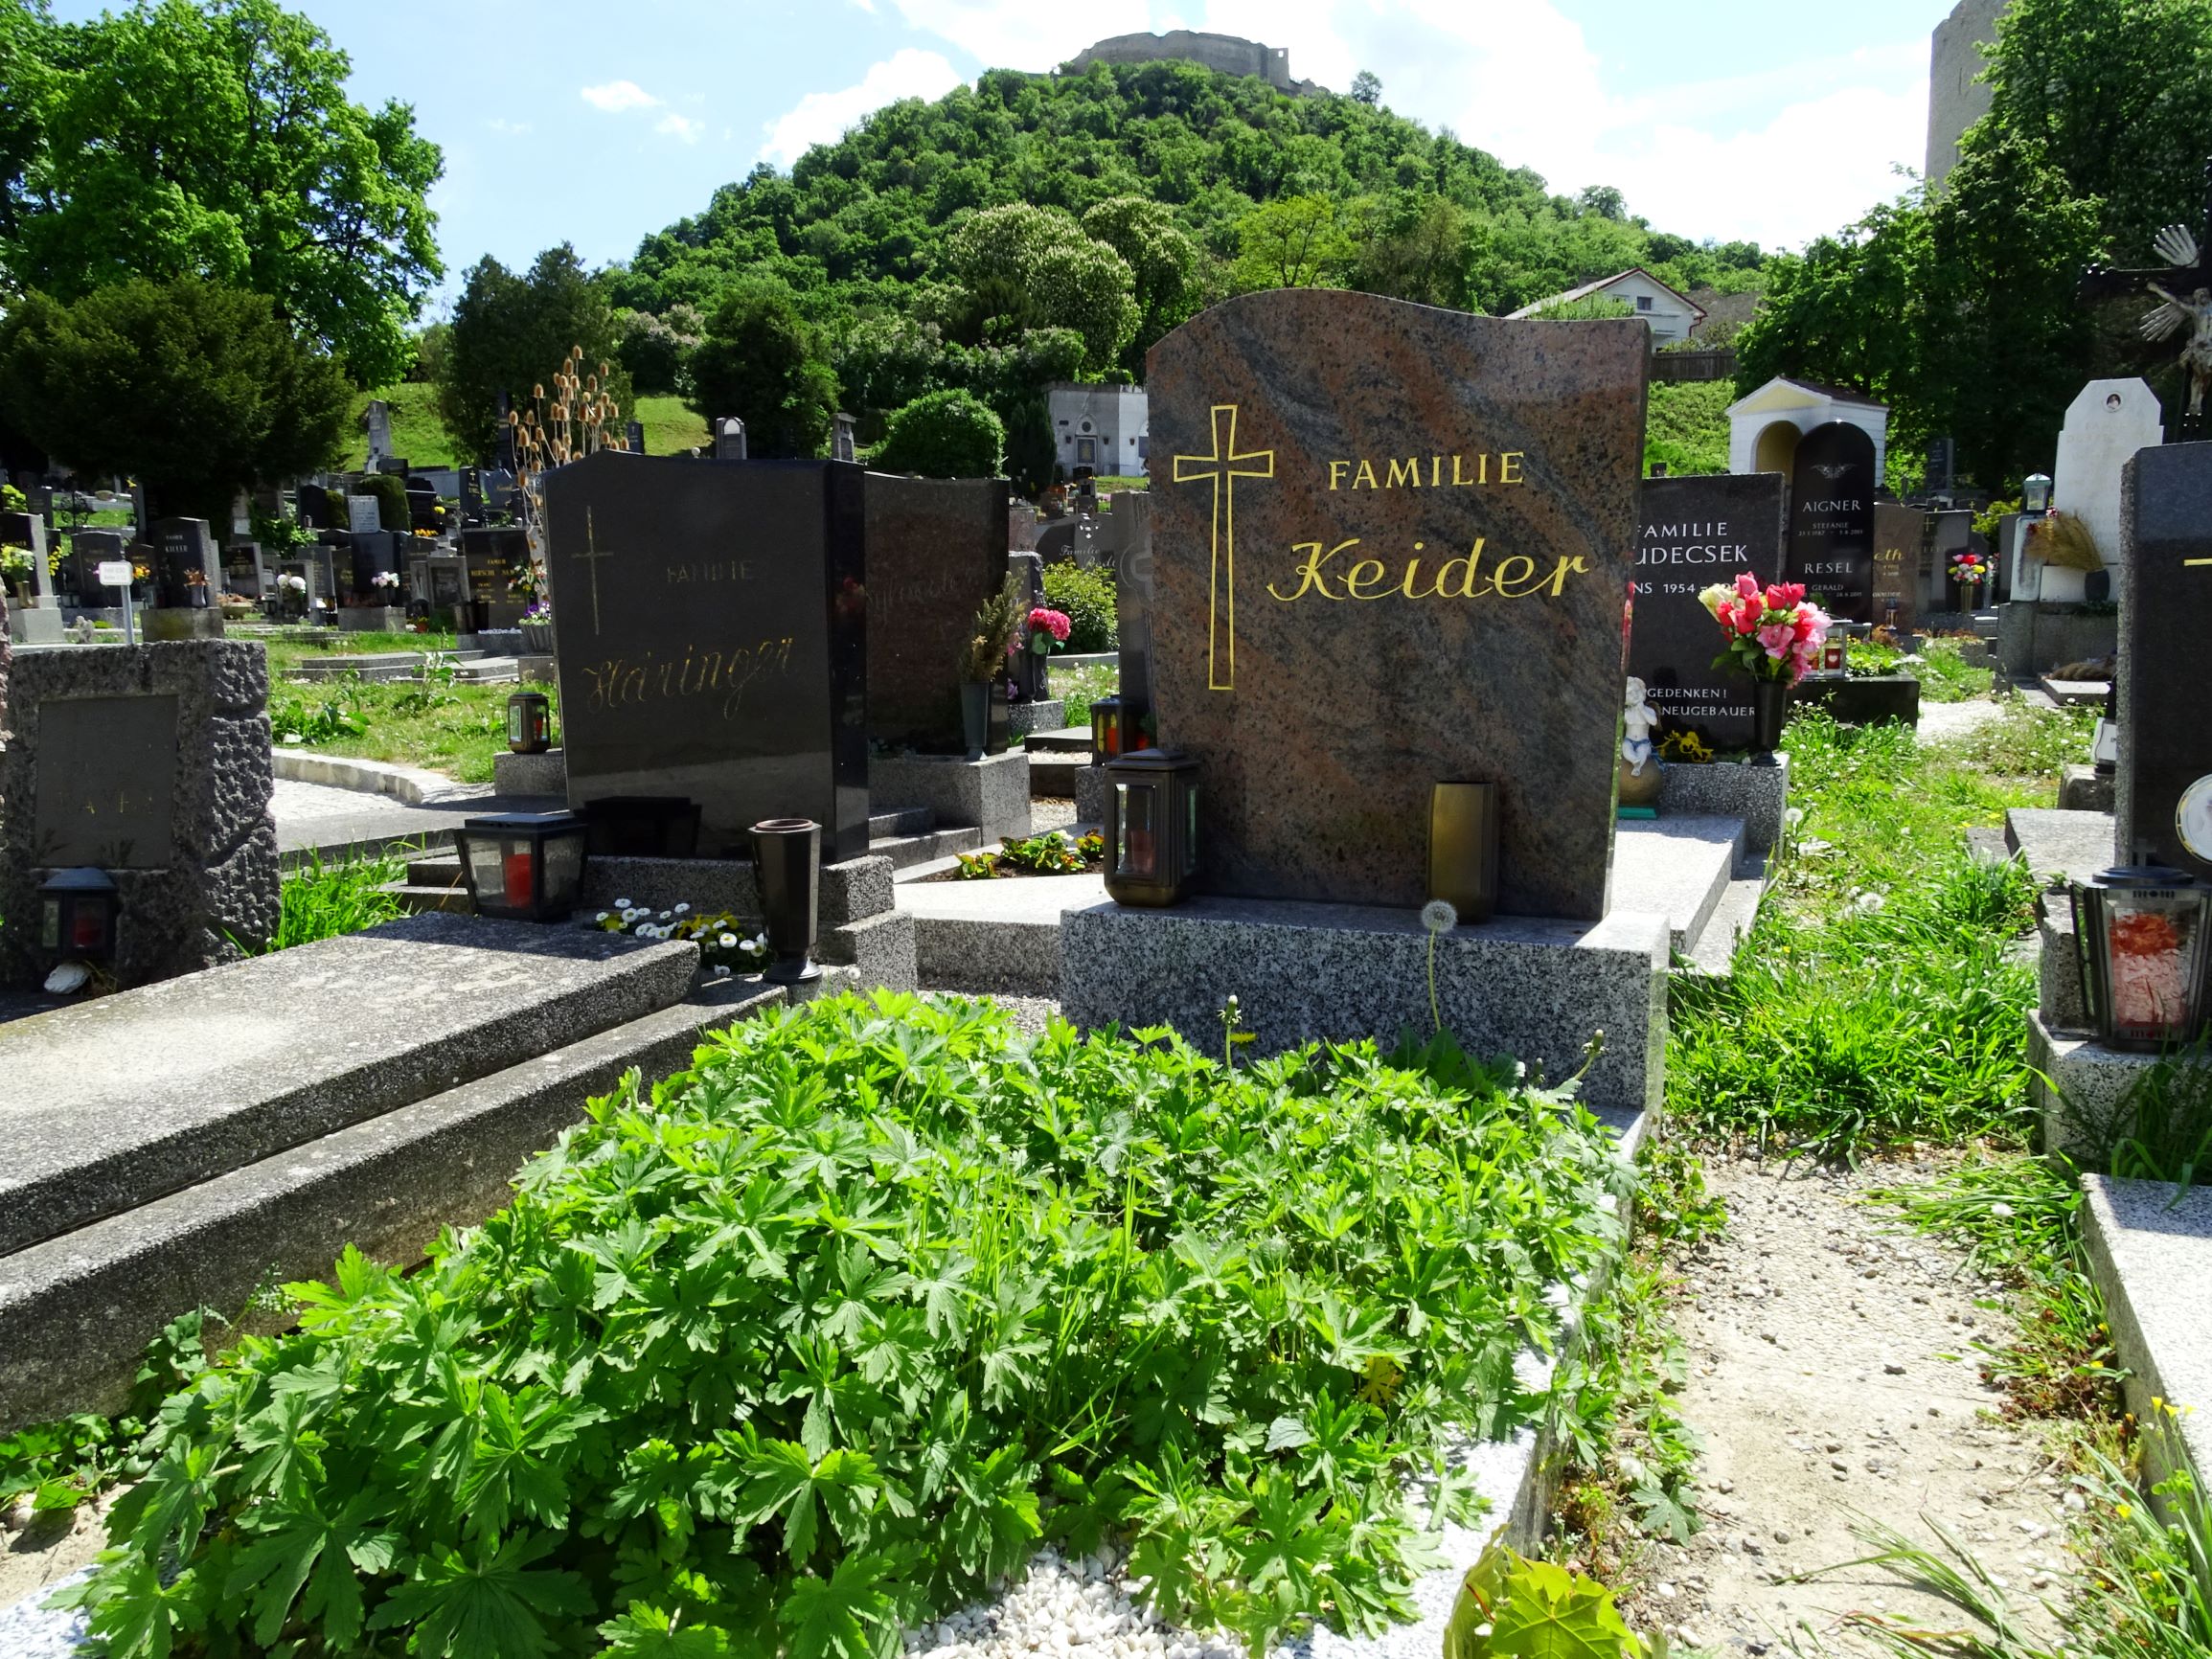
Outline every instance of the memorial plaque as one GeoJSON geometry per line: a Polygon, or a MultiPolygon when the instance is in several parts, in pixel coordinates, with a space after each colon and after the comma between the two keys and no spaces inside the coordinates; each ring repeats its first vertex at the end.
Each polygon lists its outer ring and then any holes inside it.
{"type": "Polygon", "coordinates": [[[1849,422],[1831,421],[1806,434],[1796,450],[1792,480],[1789,550],[1785,567],[1788,580],[1805,584],[1809,594],[1834,618],[1857,622],[1881,620],[1873,615],[1873,555],[1876,476],[1873,440],[1849,422]]]}
{"type": "Polygon", "coordinates": [[[800,816],[821,823],[826,862],[867,852],[865,673],[867,665],[863,473],[853,464],[811,462],[718,463],[603,451],[548,474],[544,489],[565,751],[572,806],[610,796],[686,796],[703,807],[701,852],[750,855],[746,831],[764,818],[800,816]]]}
{"type": "Polygon", "coordinates": [[[2168,864],[2212,882],[2212,722],[2206,722],[2203,650],[2212,634],[2212,442],[2145,447],[2125,463],[2123,473],[2118,682],[2119,744],[2115,771],[2115,854],[2118,862],[2168,864]]]}
{"type": "Polygon", "coordinates": [[[34,856],[41,867],[93,866],[104,869],[163,869],[171,863],[173,787],[178,743],[178,699],[171,694],[44,699],[38,707],[34,856]]]}
{"type": "Polygon", "coordinates": [[[1000,544],[1006,521],[1009,487],[1004,481],[931,479],[866,474],[868,731],[876,740],[947,752],[964,750],[957,669],[977,610],[1005,581],[1007,554],[1000,544]]]}
{"type": "Polygon", "coordinates": [[[1243,295],[1203,312],[1154,346],[1149,359],[1152,529],[1152,681],[1160,741],[1199,761],[1201,884],[1216,894],[1416,907],[1425,899],[1431,784],[1450,781],[1492,781],[1501,795],[1500,911],[1592,920],[1606,914],[1622,693],[1622,602],[1633,572],[1648,335],[1633,320],[1515,323],[1341,290],[1293,289],[1243,295]]]}
{"type": "Polygon", "coordinates": [[[382,529],[378,497],[369,494],[356,494],[346,497],[348,516],[347,529],[355,534],[375,533],[382,529]]]}
{"type": "Polygon", "coordinates": [[[1875,507],[1870,620],[1908,628],[1918,622],[1925,591],[1925,554],[1929,529],[1929,514],[1896,502],[1878,502],[1875,507]]]}
{"type": "Polygon", "coordinates": [[[1712,753],[1749,748],[1753,735],[1750,680],[1742,670],[1713,666],[1724,648],[1725,634],[1698,596],[1714,583],[1732,585],[1740,574],[1749,574],[1764,585],[1779,580],[1785,515],[1785,482],[1778,473],[1655,478],[1643,483],[1629,671],[1646,681],[1648,704],[1661,716],[1661,733],[1693,738],[1712,753]]]}

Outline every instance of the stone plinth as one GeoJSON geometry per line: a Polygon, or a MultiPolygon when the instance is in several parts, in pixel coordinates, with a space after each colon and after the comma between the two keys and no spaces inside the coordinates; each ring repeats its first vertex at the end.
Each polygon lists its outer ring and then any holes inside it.
{"type": "Polygon", "coordinates": [[[2069,764],[2061,769],[2060,805],[2062,809],[2091,811],[2109,815],[2113,812],[2115,797],[2115,778],[2111,772],[2101,772],[2091,764],[2069,764]]]}
{"type": "Polygon", "coordinates": [[[1822,709],[1842,724],[1868,724],[1895,720],[1911,726],[1919,721],[1920,685],[1917,678],[1905,674],[1837,679],[1806,679],[1795,688],[1793,705],[1822,709]]]}
{"type": "Polygon", "coordinates": [[[344,606],[337,611],[337,626],[341,632],[401,632],[406,628],[406,612],[401,606],[344,606]]]}
{"type": "Polygon", "coordinates": [[[567,787],[566,755],[559,747],[536,754],[496,753],[494,757],[493,781],[495,793],[502,797],[545,797],[565,798],[567,787]]]}
{"type": "MultiPolygon", "coordinates": [[[[1262,1055],[1318,1039],[1426,1034],[1432,1030],[1426,979],[1429,941],[1413,911],[1209,897],[1159,911],[1105,904],[1069,912],[1062,918],[1060,986],[1065,1015],[1085,1028],[1170,1024],[1202,1049],[1219,1049],[1220,1008],[1233,992],[1262,1055]]],[[[1556,1083],[1582,1069],[1585,1045],[1602,1030],[1606,1047],[1584,1082],[1584,1098],[1596,1105],[1644,1111],[1659,1105],[1663,1084],[1669,928],[1664,915],[1617,912],[1598,923],[1502,917],[1437,939],[1435,976],[1445,1024],[1472,1055],[1514,1057],[1556,1083]]]]}
{"type": "Polygon", "coordinates": [[[2078,606],[2015,600],[2000,606],[1995,656],[2003,671],[2014,676],[2035,675],[2070,663],[2111,658],[2117,648],[2119,621],[2116,611],[2088,612],[2078,606]]]}
{"type": "Polygon", "coordinates": [[[2066,1153],[2085,1167],[2099,1167],[2115,1145],[2134,1132],[2140,1087],[2161,1064],[2160,1055],[2109,1049],[2090,1037],[2055,1031],[2040,1010],[2030,1015],[2028,1046],[2029,1100],[2041,1122],[2043,1150],[2066,1153]]]}
{"type": "Polygon", "coordinates": [[[2091,1273],[2103,1293],[2112,1343],[2126,1373],[2124,1387],[2129,1407],[2151,1432],[2143,1440],[2151,1485],[2186,1464],[2200,1489],[2212,1468],[2212,1322],[2205,1318],[2206,1286],[2212,1284],[2212,1188],[2198,1186],[2178,1192],[2170,1183],[2085,1175],[2084,1239],[2091,1273]],[[2178,1420],[2156,1410],[2153,1401],[2163,1400],[2178,1414],[2178,1420]]]}
{"type": "Polygon", "coordinates": [[[37,949],[38,885],[56,869],[91,865],[110,872],[120,890],[122,912],[113,975],[123,987],[139,985],[223,963],[273,934],[279,916],[279,853],[268,807],[273,786],[264,651],[257,645],[216,640],[142,645],[28,648],[15,653],[9,695],[10,742],[0,754],[0,985],[34,985],[54,966],[53,954],[37,949]]]}
{"type": "Polygon", "coordinates": [[[1064,705],[1059,698],[1009,704],[1009,735],[1015,739],[1025,738],[1034,733],[1060,730],[1065,723],[1064,705]]]}
{"type": "Polygon", "coordinates": [[[221,639],[225,636],[220,611],[215,608],[155,608],[145,611],[142,616],[145,639],[150,643],[221,639]]]}
{"type": "Polygon", "coordinates": [[[1013,751],[972,761],[955,756],[878,755],[869,758],[869,793],[878,809],[929,807],[939,825],[980,829],[986,845],[997,839],[1025,837],[1031,833],[1030,759],[1024,752],[1013,751]]]}
{"type": "Polygon", "coordinates": [[[1745,853],[1759,857],[1769,853],[1780,838],[1783,817],[1788,807],[1790,774],[1787,756],[1777,753],[1775,766],[1744,762],[1665,763],[1659,807],[1662,818],[1676,816],[1734,818],[1742,822],[1745,853]]]}

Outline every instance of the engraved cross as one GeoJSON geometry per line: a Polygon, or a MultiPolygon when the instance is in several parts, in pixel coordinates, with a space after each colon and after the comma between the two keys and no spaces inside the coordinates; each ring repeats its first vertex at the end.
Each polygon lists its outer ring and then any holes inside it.
{"type": "Polygon", "coordinates": [[[1237,404],[1220,404],[1211,408],[1212,453],[1205,456],[1174,455],[1173,476],[1175,483],[1209,481],[1213,485],[1208,658],[1209,690],[1233,691],[1235,670],[1233,493],[1235,479],[1274,477],[1274,451],[1237,452],[1236,445],[1237,404]]]}
{"type": "Polygon", "coordinates": [[[587,530],[587,551],[574,555],[576,558],[586,562],[590,584],[594,633],[596,638],[600,631],[600,613],[597,584],[597,563],[613,556],[609,550],[601,550],[596,547],[595,524],[591,508],[586,508],[587,530]]]}

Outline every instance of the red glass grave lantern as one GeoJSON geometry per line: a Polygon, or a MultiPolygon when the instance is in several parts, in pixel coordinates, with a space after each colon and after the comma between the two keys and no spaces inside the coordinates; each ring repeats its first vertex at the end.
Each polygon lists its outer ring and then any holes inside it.
{"type": "Polygon", "coordinates": [[[2153,1051],[2193,1040],[2205,1019],[2206,945],[2212,942],[2212,891],[2190,874],[2157,865],[2110,868],[2071,889],[2085,996],[2102,1043],[2112,1049],[2153,1051]]]}
{"type": "Polygon", "coordinates": [[[547,752],[551,747],[549,696],[538,693],[517,693],[510,695],[507,705],[507,732],[510,750],[517,754],[539,754],[547,752]]]}
{"type": "Polygon", "coordinates": [[[40,885],[40,946],[63,961],[93,963],[111,961],[115,954],[120,910],[120,895],[114,879],[103,870],[88,867],[58,870],[40,885]]]}
{"type": "Polygon", "coordinates": [[[585,860],[586,827],[582,817],[563,812],[493,814],[467,819],[454,835],[476,912],[485,917],[536,921],[564,920],[577,906],[585,860]]]}
{"type": "Polygon", "coordinates": [[[1094,762],[1102,764],[1119,757],[1139,752],[1151,746],[1151,740],[1144,729],[1142,705],[1131,699],[1111,695],[1092,701],[1091,709],[1092,750],[1094,762]]]}
{"type": "Polygon", "coordinates": [[[1148,750],[1115,759],[1106,764],[1106,888],[1110,898],[1125,905],[1153,907],[1173,906],[1187,897],[1197,867],[1198,762],[1170,751],[1148,750]]]}

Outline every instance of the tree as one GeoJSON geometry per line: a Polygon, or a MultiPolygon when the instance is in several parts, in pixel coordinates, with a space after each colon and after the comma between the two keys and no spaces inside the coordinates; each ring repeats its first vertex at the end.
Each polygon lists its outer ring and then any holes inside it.
{"type": "Polygon", "coordinates": [[[761,458],[810,457],[819,454],[831,434],[838,389],[818,331],[806,320],[789,289],[778,283],[755,280],[732,290],[713,313],[692,358],[693,390],[687,400],[693,410],[708,420],[734,415],[745,422],[749,454],[761,458]]]}
{"type": "Polygon", "coordinates": [[[1380,103],[1381,89],[1381,81],[1372,71],[1362,70],[1356,74],[1351,84],[1350,95],[1355,102],[1372,107],[1380,103]]]}
{"type": "Polygon", "coordinates": [[[496,452],[500,428],[499,398],[504,392],[513,407],[522,406],[578,345],[582,348],[587,374],[604,362],[614,366],[605,390],[626,409],[630,399],[630,381],[617,361],[621,333],[604,284],[585,270],[570,246],[564,243],[540,253],[526,275],[517,276],[488,255],[469,270],[455,307],[436,385],[440,418],[459,450],[486,462],[496,452]]]}
{"type": "Polygon", "coordinates": [[[1114,250],[1131,270],[1138,323],[1121,355],[1121,366],[1140,379],[1149,347],[1197,310],[1201,298],[1198,247],[1178,226],[1167,204],[1127,195],[1109,198],[1087,211],[1081,221],[1083,234],[1114,250]]]}
{"type": "Polygon", "coordinates": [[[0,265],[12,284],[68,300],[130,278],[194,278],[267,295],[291,328],[335,353],[361,385],[398,377],[411,359],[405,330],[442,274],[425,193],[444,171],[440,148],[415,132],[412,109],[395,102],[371,111],[344,95],[351,63],[317,26],[267,0],[141,0],[132,10],[80,25],[56,24],[19,0],[0,5],[0,51],[11,55],[9,114],[0,119],[0,265]]]}
{"type": "Polygon", "coordinates": [[[1095,374],[1112,366],[1137,328],[1136,278],[1128,261],[1113,247],[1093,239],[1064,212],[1016,203],[971,214],[954,233],[947,246],[947,264],[968,303],[965,323],[971,342],[1006,340],[1031,329],[1062,328],[1074,330],[1084,342],[1086,367],[1095,374]]]}
{"type": "Polygon", "coordinates": [[[237,490],[308,473],[330,463],[341,451],[352,390],[334,359],[297,338],[267,297],[186,279],[162,284],[136,278],[97,289],[70,304],[36,292],[25,296],[0,329],[0,414],[57,459],[85,475],[128,474],[138,477],[160,511],[189,513],[224,525],[237,490]]]}
{"type": "Polygon", "coordinates": [[[1005,448],[1006,429],[999,417],[972,394],[958,389],[930,393],[897,411],[891,418],[885,440],[872,457],[872,465],[884,471],[919,474],[938,478],[998,477],[1005,448]]]}
{"type": "Polygon", "coordinates": [[[1239,224],[1236,281],[1243,289],[1331,285],[1349,264],[1354,252],[1339,204],[1328,195],[1311,194],[1267,203],[1256,209],[1239,224]]]}
{"type": "Polygon", "coordinates": [[[663,316],[638,311],[623,311],[616,317],[619,359],[629,377],[632,391],[639,396],[667,396],[679,392],[688,369],[688,359],[702,331],[703,322],[695,307],[679,304],[663,316]]]}
{"type": "Polygon", "coordinates": [[[1407,190],[1370,213],[1350,284],[1356,288],[1440,307],[1463,307],[1467,301],[1467,268],[1468,211],[1445,198],[1407,190]]]}

